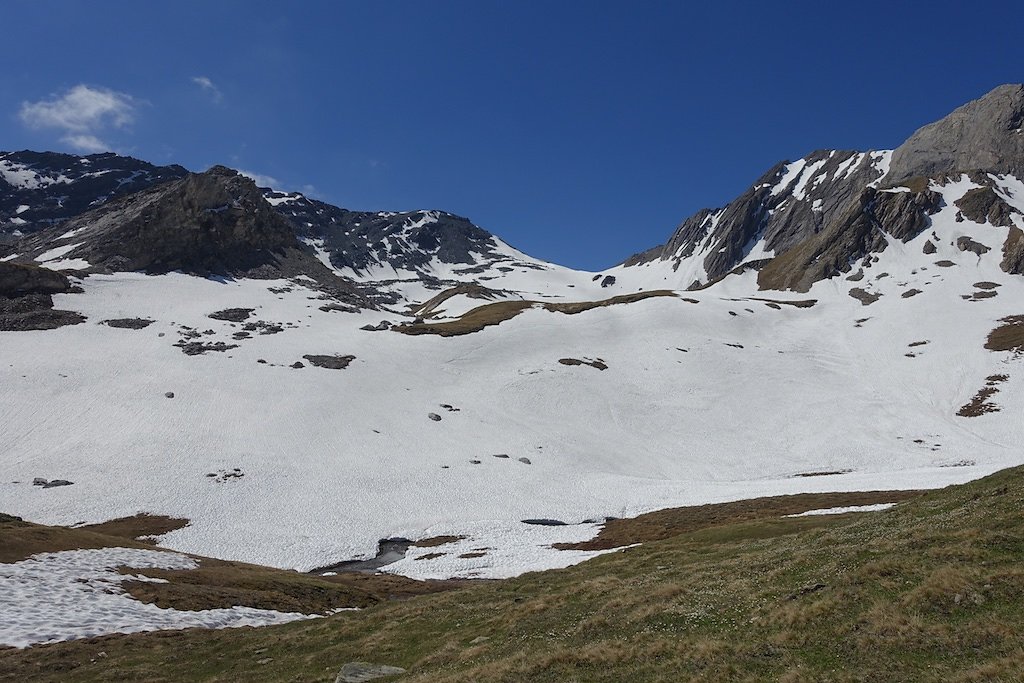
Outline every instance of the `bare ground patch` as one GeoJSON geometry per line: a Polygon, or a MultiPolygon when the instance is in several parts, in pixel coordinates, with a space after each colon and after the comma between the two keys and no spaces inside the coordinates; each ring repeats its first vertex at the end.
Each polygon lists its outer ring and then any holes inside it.
{"type": "Polygon", "coordinates": [[[606,370],[609,366],[600,358],[590,359],[586,358],[582,359],[570,358],[562,358],[557,361],[562,365],[573,366],[579,366],[584,365],[592,367],[598,370],[606,370]]]}
{"type": "Polygon", "coordinates": [[[801,494],[753,499],[726,503],[667,509],[649,513],[633,518],[608,520],[596,538],[584,542],[556,544],[554,548],[570,550],[602,550],[665,539],[713,527],[773,518],[819,509],[904,501],[920,495],[923,491],[868,491],[861,492],[801,494]]]}
{"type": "Polygon", "coordinates": [[[986,378],[986,385],[979,390],[970,401],[958,410],[957,415],[961,417],[977,417],[987,413],[997,412],[1001,410],[1000,406],[990,401],[993,396],[999,392],[998,384],[1006,381],[1009,377],[1004,374],[995,374],[986,378]]]}
{"type": "Polygon", "coordinates": [[[392,327],[393,331],[411,335],[432,334],[447,337],[473,333],[508,320],[530,308],[541,308],[548,311],[572,315],[596,308],[620,304],[634,303],[648,298],[664,296],[676,297],[675,293],[669,290],[654,290],[613,297],[598,301],[559,303],[528,301],[504,301],[480,306],[470,310],[458,319],[444,322],[430,322],[420,321],[392,327]]]}
{"type": "Polygon", "coordinates": [[[1012,351],[1019,354],[1024,352],[1024,315],[1014,315],[999,320],[1004,324],[994,329],[989,333],[984,348],[993,351],[1012,351]]]}

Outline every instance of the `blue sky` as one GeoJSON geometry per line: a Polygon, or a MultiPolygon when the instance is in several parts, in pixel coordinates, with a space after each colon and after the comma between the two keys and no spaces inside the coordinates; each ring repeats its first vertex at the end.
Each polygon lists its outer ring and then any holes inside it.
{"type": "Polygon", "coordinates": [[[666,239],[679,221],[700,208],[730,201],[775,162],[821,148],[884,148],[896,146],[915,129],[1001,83],[1024,81],[1019,38],[1024,12],[1021,2],[609,2],[459,1],[409,2],[113,1],[10,0],[0,8],[0,24],[6,27],[0,86],[0,149],[79,151],[107,148],[158,163],[178,163],[198,171],[218,162],[273,178],[281,188],[303,190],[323,200],[353,209],[439,208],[466,216],[534,256],[576,267],[600,269],[666,239]]]}

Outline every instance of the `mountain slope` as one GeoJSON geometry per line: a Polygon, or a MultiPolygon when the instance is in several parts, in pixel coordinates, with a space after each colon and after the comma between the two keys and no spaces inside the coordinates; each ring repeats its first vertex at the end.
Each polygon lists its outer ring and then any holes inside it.
{"type": "Polygon", "coordinates": [[[161,541],[179,550],[305,570],[376,555],[382,538],[462,537],[445,553],[412,549],[387,570],[416,577],[501,577],[579,562],[591,553],[554,547],[591,539],[602,520],[677,505],[807,491],[939,487],[1020,463],[1022,255],[1024,244],[1024,185],[1013,175],[974,170],[883,185],[887,153],[822,153],[774,169],[730,208],[704,213],[676,243],[690,255],[660,258],[595,274],[537,262],[454,216],[439,213],[357,214],[255,186],[220,168],[113,201],[18,243],[14,262],[33,259],[53,268],[81,268],[51,303],[86,320],[54,330],[2,333],[0,417],[7,426],[0,470],[0,509],[48,523],[97,522],[144,511],[192,521],[161,541]],[[328,275],[362,292],[374,307],[323,291],[328,275]],[[710,265],[729,274],[696,291],[682,292],[710,265]],[[47,490],[29,483],[36,477],[75,483],[47,490]]]}

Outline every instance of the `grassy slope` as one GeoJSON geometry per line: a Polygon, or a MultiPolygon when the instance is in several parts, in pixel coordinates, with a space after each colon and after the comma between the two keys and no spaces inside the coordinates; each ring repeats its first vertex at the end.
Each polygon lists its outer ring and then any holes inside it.
{"type": "Polygon", "coordinates": [[[0,680],[104,681],[108,680],[331,681],[343,662],[367,660],[407,667],[403,681],[777,681],[1019,681],[1024,653],[1024,468],[1014,468],[973,483],[923,495],[887,512],[844,516],[744,521],[695,531],[600,558],[566,570],[546,572],[309,621],[256,630],[198,631],[120,636],[0,653],[0,680]]]}

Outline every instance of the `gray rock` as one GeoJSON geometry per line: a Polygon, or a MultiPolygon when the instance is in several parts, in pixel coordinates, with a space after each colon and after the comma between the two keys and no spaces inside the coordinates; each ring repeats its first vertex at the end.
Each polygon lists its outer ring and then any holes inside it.
{"type": "Polygon", "coordinates": [[[165,395],[165,397],[169,399],[173,399],[175,396],[174,392],[167,392],[163,395],[165,395]]]}
{"type": "Polygon", "coordinates": [[[140,318],[123,318],[119,319],[112,319],[101,321],[101,323],[110,327],[122,329],[128,329],[137,330],[146,328],[154,322],[153,320],[140,318]]]}
{"type": "Polygon", "coordinates": [[[225,321],[238,323],[243,322],[256,310],[252,308],[228,308],[208,314],[208,318],[225,321]]]}
{"type": "Polygon", "coordinates": [[[531,460],[529,458],[525,457],[520,457],[516,459],[522,463],[528,465],[532,464],[531,460]]]}
{"type": "Polygon", "coordinates": [[[381,678],[402,674],[407,671],[403,668],[366,662],[352,662],[344,665],[335,679],[335,683],[364,683],[381,678]]]}
{"type": "Polygon", "coordinates": [[[352,355],[307,355],[303,356],[310,364],[320,368],[333,369],[342,369],[347,368],[351,361],[356,357],[352,355]]]}
{"type": "Polygon", "coordinates": [[[441,421],[441,416],[435,413],[428,413],[428,418],[433,421],[441,421]]]}
{"type": "Polygon", "coordinates": [[[956,244],[957,248],[962,251],[969,251],[980,256],[990,251],[990,248],[973,240],[970,236],[962,236],[957,239],[956,244]]]}
{"type": "Polygon", "coordinates": [[[902,145],[895,150],[885,182],[892,183],[916,176],[932,177],[941,173],[976,170],[1024,175],[1024,136],[1020,132],[1024,124],[1024,84],[1007,84],[996,88],[977,100],[967,103],[940,120],[920,128],[902,145]]]}
{"type": "Polygon", "coordinates": [[[56,480],[51,480],[41,485],[44,488],[48,488],[66,486],[73,485],[72,481],[60,479],[54,479],[56,480]]]}
{"type": "Polygon", "coordinates": [[[32,484],[36,486],[44,486],[48,483],[48,479],[37,477],[33,479],[32,484]]]}

